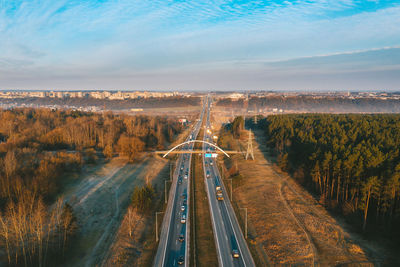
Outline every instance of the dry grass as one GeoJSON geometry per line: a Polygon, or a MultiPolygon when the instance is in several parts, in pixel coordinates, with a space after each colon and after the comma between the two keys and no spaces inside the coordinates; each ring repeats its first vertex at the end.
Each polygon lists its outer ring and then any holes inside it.
{"type": "Polygon", "coordinates": [[[191,159],[194,160],[194,179],[192,195],[194,197],[195,205],[195,238],[196,256],[195,260],[196,262],[196,266],[202,266],[206,267],[213,266],[218,266],[218,263],[214,238],[213,231],[211,223],[211,219],[207,197],[206,190],[205,192],[204,176],[201,158],[196,155],[191,159]]]}
{"type": "MultiPolygon", "coordinates": [[[[107,259],[104,263],[105,266],[151,266],[152,264],[153,258],[156,252],[158,243],[155,242],[155,220],[154,215],[155,211],[161,211],[166,206],[164,203],[164,180],[168,178],[169,172],[168,161],[157,156],[155,156],[150,158],[150,162],[147,167],[143,172],[145,174],[156,190],[156,198],[150,214],[146,216],[142,216],[136,213],[137,223],[132,237],[129,237],[126,220],[127,220],[127,214],[124,214],[124,218],[119,228],[112,247],[109,251],[107,259]]],[[[177,139],[170,145],[171,147],[182,142],[188,135],[191,129],[187,129],[177,137],[177,139]]],[[[159,215],[159,229],[162,221],[162,215],[159,215]]],[[[142,180],[142,184],[144,184],[145,179],[143,176],[142,180]]]]}
{"type": "MultiPolygon", "coordinates": [[[[127,214],[125,214],[117,233],[113,244],[108,253],[108,258],[102,263],[106,266],[147,266],[152,264],[152,257],[157,247],[154,234],[155,225],[154,212],[159,209],[160,209],[163,204],[163,193],[164,180],[169,176],[169,168],[167,164],[168,161],[157,157],[153,157],[148,165],[148,168],[144,171],[146,177],[156,190],[156,198],[154,202],[155,203],[148,215],[135,214],[136,222],[132,236],[132,237],[129,236],[127,222],[127,214]]],[[[146,180],[144,176],[141,184],[143,185],[146,180]]],[[[159,216],[159,221],[161,221],[161,216],[159,216]]]]}
{"type": "MultiPolygon", "coordinates": [[[[365,253],[352,237],[326,210],[313,199],[311,195],[294,182],[288,175],[281,172],[266,159],[263,152],[267,151],[265,146],[261,147],[254,141],[255,160],[245,161],[241,155],[234,156],[233,160],[237,162],[243,181],[234,188],[234,198],[238,206],[248,207],[249,232],[254,238],[254,242],[259,244],[264,250],[273,265],[310,265],[314,261],[321,266],[360,263],[364,266],[370,264],[365,253]]],[[[244,139],[242,145],[246,145],[244,139]]]]}

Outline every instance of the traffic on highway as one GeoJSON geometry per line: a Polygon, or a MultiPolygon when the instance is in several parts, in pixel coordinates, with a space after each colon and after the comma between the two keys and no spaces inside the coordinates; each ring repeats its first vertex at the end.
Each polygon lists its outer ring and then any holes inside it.
{"type": "MultiPolygon", "coordinates": [[[[191,141],[196,139],[202,125],[203,118],[206,114],[205,130],[203,140],[209,143],[203,143],[203,153],[202,153],[204,176],[212,221],[213,232],[217,250],[218,260],[220,266],[255,266],[255,265],[233,209],[230,200],[227,196],[225,188],[216,164],[216,158],[215,147],[212,146],[213,138],[211,127],[210,118],[211,99],[208,97],[204,100],[202,110],[199,121],[195,124],[186,141],[191,141]]],[[[172,183],[169,195],[169,200],[161,229],[160,241],[154,262],[154,266],[179,266],[177,265],[189,266],[190,224],[189,212],[190,210],[190,184],[191,180],[190,173],[191,153],[180,154],[178,158],[176,167],[174,171],[172,183]]],[[[192,151],[194,143],[187,143],[183,145],[183,150],[192,151]]]]}
{"type": "MultiPolygon", "coordinates": [[[[189,153],[185,154],[180,154],[178,157],[177,164],[173,174],[172,183],[168,199],[169,199],[161,230],[159,246],[154,261],[154,266],[176,266],[180,265],[185,266],[189,266],[189,254],[190,236],[189,229],[190,217],[189,219],[190,204],[189,200],[190,196],[190,166],[192,154],[189,153]]],[[[205,101],[200,115],[200,119],[196,123],[188,137],[185,141],[190,141],[196,139],[201,127],[203,118],[205,111],[205,101]]],[[[194,143],[184,144],[182,149],[189,151],[193,150],[194,143]]]]}
{"type": "MultiPolygon", "coordinates": [[[[207,144],[203,144],[203,150],[206,152],[203,157],[204,174],[210,209],[214,234],[216,245],[219,264],[221,266],[256,266],[251,255],[245,239],[241,230],[230,201],[227,196],[225,188],[217,167],[215,160],[216,153],[213,153],[215,148],[207,144]]],[[[211,101],[209,97],[207,100],[207,111],[204,135],[203,141],[212,142],[213,138],[210,120],[210,115],[211,101]]]]}

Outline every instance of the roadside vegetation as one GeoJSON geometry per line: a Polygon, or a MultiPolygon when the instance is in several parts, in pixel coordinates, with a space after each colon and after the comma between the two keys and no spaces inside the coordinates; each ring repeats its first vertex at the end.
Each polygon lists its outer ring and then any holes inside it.
{"type": "MultiPolygon", "coordinates": [[[[95,164],[99,158],[111,158],[116,154],[128,157],[130,161],[135,161],[141,152],[152,149],[164,148],[164,145],[170,143],[183,128],[178,122],[162,117],[113,115],[112,113],[98,114],[75,111],[61,111],[45,109],[0,110],[0,246],[5,253],[1,260],[11,265],[31,266],[35,265],[44,266],[62,262],[64,253],[71,243],[72,238],[78,231],[78,224],[72,208],[59,197],[62,193],[64,184],[88,164],[95,164]]],[[[147,205],[146,198],[137,203],[147,205]]]]}
{"type": "MultiPolygon", "coordinates": [[[[312,265],[316,264],[327,266],[345,264],[360,264],[368,266],[374,263],[390,262],[394,262],[388,252],[381,249],[378,243],[373,244],[367,241],[353,231],[349,230],[348,225],[342,222],[339,216],[333,217],[324,206],[318,203],[309,192],[285,172],[276,165],[276,156],[273,156],[272,149],[266,145],[268,139],[262,130],[254,130],[255,138],[253,142],[255,160],[245,160],[242,155],[235,155],[230,159],[224,159],[225,177],[232,178],[234,206],[239,207],[247,207],[248,215],[249,247],[257,264],[264,266],[269,264],[276,265],[312,265]]],[[[243,130],[243,118],[236,118],[235,123],[227,124],[221,130],[220,140],[222,144],[229,144],[234,149],[247,150],[248,131],[243,130]],[[235,129],[240,130],[239,139],[233,138],[233,131],[235,129]]],[[[240,221],[244,219],[242,210],[237,208],[236,212],[240,221]]],[[[250,121],[246,121],[246,126],[252,126],[256,128],[250,121]]],[[[230,181],[226,181],[226,187],[230,188],[230,181]]]]}
{"type": "Polygon", "coordinates": [[[132,208],[137,210],[139,213],[143,214],[147,212],[148,213],[152,204],[152,202],[154,198],[155,193],[154,189],[151,184],[149,184],[140,188],[136,187],[133,193],[131,200],[131,206],[132,208]]]}
{"type": "MultiPolygon", "coordinates": [[[[267,145],[274,153],[281,169],[287,171],[302,185],[317,196],[319,202],[334,211],[344,216],[358,231],[370,236],[380,238],[384,236],[398,244],[400,216],[400,160],[399,156],[400,138],[400,116],[383,114],[371,115],[338,115],[306,114],[304,115],[292,115],[270,116],[259,121],[257,127],[263,129],[267,138],[267,145]]],[[[249,119],[246,125],[256,128],[249,119]]]]}

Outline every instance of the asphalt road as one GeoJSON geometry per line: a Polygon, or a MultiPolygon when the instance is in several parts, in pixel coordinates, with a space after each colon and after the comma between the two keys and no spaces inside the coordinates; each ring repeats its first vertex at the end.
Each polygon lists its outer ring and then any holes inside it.
{"type": "MultiPolygon", "coordinates": [[[[154,262],[154,266],[177,266],[182,264],[178,262],[180,257],[184,258],[183,266],[189,266],[189,247],[190,243],[189,239],[190,235],[189,216],[190,205],[189,201],[190,197],[190,170],[191,154],[180,154],[177,161],[176,169],[174,170],[173,179],[169,195],[167,208],[162,225],[158,248],[154,262]],[[183,235],[184,240],[179,240],[179,235],[183,235]],[[184,215],[186,218],[186,222],[181,221],[184,215]],[[184,210],[182,210],[181,206],[184,206],[184,210]]],[[[189,136],[185,141],[196,139],[201,126],[205,111],[205,104],[203,104],[203,109],[200,116],[200,120],[195,125],[189,136]]],[[[193,143],[184,145],[183,149],[192,150],[194,145],[193,143]]]]}
{"type": "MultiPolygon", "coordinates": [[[[213,228],[216,245],[219,264],[221,266],[255,266],[255,265],[243,234],[241,230],[228,196],[227,192],[225,189],[214,158],[207,158],[203,157],[204,177],[206,185],[209,202],[213,228]],[[224,200],[217,200],[216,184],[218,180],[221,187],[224,200]],[[234,259],[232,252],[235,248],[239,253],[239,257],[234,259]]],[[[211,102],[208,97],[206,121],[206,128],[211,130],[210,123],[210,114],[211,102]]],[[[212,141],[212,134],[208,134],[206,130],[204,136],[204,141],[212,141]]],[[[206,144],[203,144],[203,149],[212,153],[214,148],[206,144]]]]}

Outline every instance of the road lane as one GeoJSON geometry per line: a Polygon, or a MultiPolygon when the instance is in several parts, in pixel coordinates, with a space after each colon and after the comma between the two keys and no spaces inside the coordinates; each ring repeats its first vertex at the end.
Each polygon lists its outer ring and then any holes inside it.
{"type": "MultiPolygon", "coordinates": [[[[180,264],[180,258],[184,259],[183,265],[188,266],[189,262],[190,228],[190,201],[190,171],[192,154],[180,154],[178,158],[176,167],[174,171],[172,184],[169,195],[169,200],[163,222],[160,237],[159,245],[154,262],[154,266],[176,266],[180,264]],[[178,239],[180,234],[184,234],[184,241],[179,241],[178,239]],[[181,210],[181,205],[185,206],[185,211],[181,210]],[[183,224],[182,218],[185,214],[185,221],[183,224]]],[[[201,126],[205,110],[205,104],[203,104],[203,108],[198,123],[197,121],[188,137],[185,141],[196,139],[201,126]]],[[[190,151],[193,150],[194,143],[184,145],[183,149],[190,151]]]]}
{"type": "MultiPolygon", "coordinates": [[[[255,265],[245,239],[239,225],[232,206],[228,198],[223,182],[220,177],[216,162],[214,158],[207,158],[203,157],[204,175],[213,223],[213,227],[217,250],[218,258],[220,266],[255,266],[255,265]],[[219,179],[219,185],[221,188],[223,200],[217,200],[217,196],[216,183],[219,179]],[[236,248],[239,253],[239,258],[234,258],[232,252],[236,248]]],[[[211,104],[208,98],[206,118],[206,129],[210,129],[210,112],[211,104]]],[[[206,130],[203,139],[204,141],[208,140],[212,140],[212,136],[206,130]]],[[[212,153],[214,148],[204,143],[203,149],[212,153]]]]}

